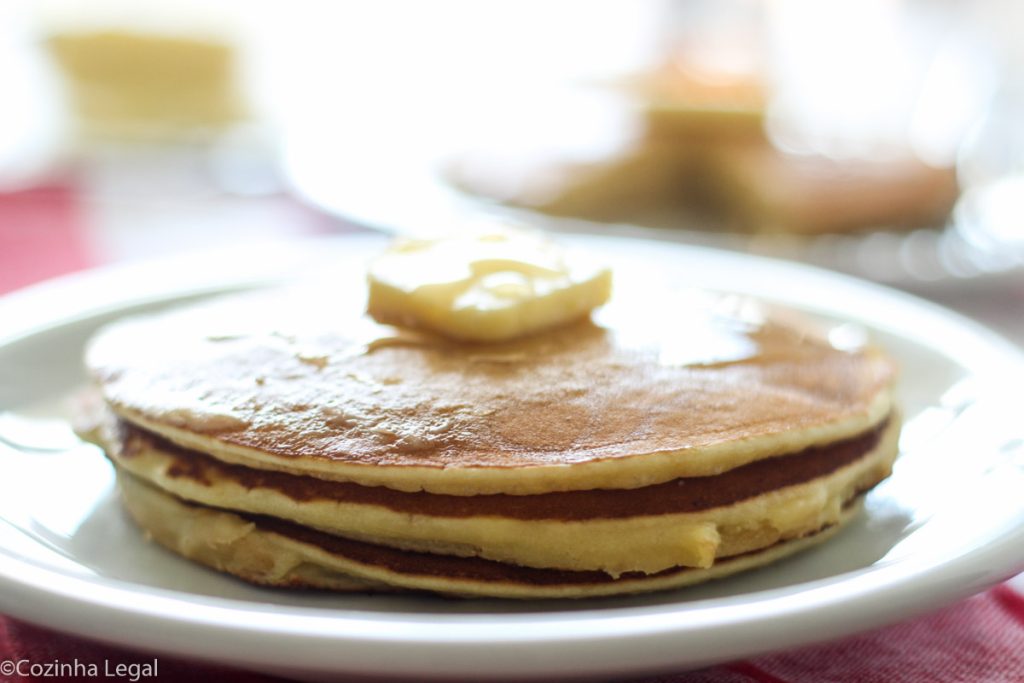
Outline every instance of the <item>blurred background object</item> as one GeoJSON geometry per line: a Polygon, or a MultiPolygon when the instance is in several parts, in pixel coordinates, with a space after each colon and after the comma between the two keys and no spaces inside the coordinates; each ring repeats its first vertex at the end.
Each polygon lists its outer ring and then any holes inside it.
{"type": "Polygon", "coordinates": [[[64,226],[69,210],[83,228],[63,243],[79,245],[73,263],[87,265],[223,244],[365,228],[414,233],[435,232],[497,218],[558,230],[626,234],[745,250],[805,261],[952,300],[974,290],[1017,293],[1024,256],[1022,193],[1024,58],[1016,37],[1024,24],[1024,10],[1013,0],[974,2],[907,0],[564,1],[553,3],[383,0],[379,2],[161,2],[21,0],[0,7],[0,246],[8,273],[24,258],[46,258],[36,239],[4,217],[3,207],[32,207],[34,225],[48,224],[47,210],[64,226]]]}
{"type": "Polygon", "coordinates": [[[621,95],[635,112],[637,137],[605,158],[578,163],[553,151],[501,187],[494,183],[506,170],[494,167],[492,150],[477,152],[477,159],[454,173],[454,182],[472,192],[551,213],[605,221],[677,228],[689,222],[707,230],[808,234],[942,225],[958,193],[954,163],[959,141],[987,103],[987,89],[977,77],[960,83],[941,63],[948,36],[932,36],[912,22],[906,9],[892,2],[832,3],[732,1],[723,3],[671,5],[671,37],[657,62],[618,82],[602,86],[621,95]],[[539,178],[559,179],[539,188],[539,178]],[[492,186],[481,186],[479,178],[490,179],[492,186]]]}
{"type": "MultiPolygon", "coordinates": [[[[423,29],[395,37],[398,44],[345,39],[347,63],[370,64],[355,76],[339,68],[337,83],[353,83],[354,98],[327,97],[293,110],[285,142],[285,171],[299,195],[332,213],[401,232],[420,232],[490,214],[564,230],[636,235],[742,249],[814,263],[900,286],[931,289],[1000,276],[1024,263],[1020,242],[977,222],[967,230],[956,221],[955,202],[977,183],[960,172],[963,165],[988,165],[970,144],[992,122],[1002,89],[1019,67],[1009,64],[973,5],[884,0],[859,3],[733,0],[719,3],[687,2],[609,3],[600,7],[520,5],[507,16],[493,9],[467,11],[458,3],[441,3],[412,23],[423,29]],[[415,75],[409,74],[409,54],[415,54],[415,75]]],[[[391,35],[387,19],[360,17],[367,36],[391,35]]]]}
{"type": "Polygon", "coordinates": [[[230,45],[217,39],[111,29],[53,32],[46,43],[66,82],[75,118],[84,128],[83,133],[114,138],[171,136],[180,131],[222,128],[243,118],[243,111],[236,89],[234,54],[230,45]]]}

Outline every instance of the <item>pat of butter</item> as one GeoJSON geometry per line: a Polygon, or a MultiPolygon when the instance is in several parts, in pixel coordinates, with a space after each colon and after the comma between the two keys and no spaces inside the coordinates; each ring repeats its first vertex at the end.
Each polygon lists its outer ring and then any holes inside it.
{"type": "Polygon", "coordinates": [[[608,300],[611,290],[611,271],[563,248],[538,234],[504,230],[439,239],[400,239],[370,266],[368,312],[380,322],[425,328],[456,339],[471,341],[499,341],[519,337],[577,320],[608,300]]]}

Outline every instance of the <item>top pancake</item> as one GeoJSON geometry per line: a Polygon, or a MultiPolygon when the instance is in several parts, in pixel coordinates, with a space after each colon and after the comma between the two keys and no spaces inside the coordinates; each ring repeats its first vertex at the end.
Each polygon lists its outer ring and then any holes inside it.
{"type": "Polygon", "coordinates": [[[102,330],[89,345],[86,362],[110,405],[123,418],[181,444],[227,462],[403,490],[468,495],[491,493],[525,494],[598,488],[635,488],[682,477],[711,475],[756,460],[859,434],[884,419],[891,410],[892,363],[873,346],[842,351],[808,328],[781,323],[747,300],[689,293],[661,294],[654,302],[642,291],[617,291],[611,304],[590,319],[533,337],[497,344],[473,345],[377,324],[361,313],[366,293],[351,285],[346,291],[320,287],[242,295],[155,316],[127,320],[102,330]]]}

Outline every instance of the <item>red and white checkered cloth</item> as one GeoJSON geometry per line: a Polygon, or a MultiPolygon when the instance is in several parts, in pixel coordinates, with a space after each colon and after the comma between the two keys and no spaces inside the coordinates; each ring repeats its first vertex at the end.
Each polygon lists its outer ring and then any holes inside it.
{"type": "MultiPolygon", "coordinates": [[[[832,643],[778,653],[698,671],[645,679],[650,683],[1024,683],[1024,582],[1020,578],[924,617],[832,643]]],[[[150,256],[166,250],[232,240],[311,234],[325,230],[325,219],[282,197],[246,201],[232,207],[228,201],[193,206],[194,215],[182,215],[180,207],[164,207],[165,215],[153,216],[153,207],[145,207],[147,227],[132,224],[131,216],[143,213],[140,208],[114,217],[101,201],[81,199],[69,183],[0,195],[0,293],[67,272],[137,256],[150,256]],[[214,214],[220,225],[202,226],[214,214]],[[183,235],[178,226],[191,226],[183,235]],[[167,225],[163,232],[152,223],[167,225]]],[[[95,663],[99,667],[152,661],[152,656],[61,634],[0,615],[0,661],[67,662],[95,663]]],[[[214,681],[273,681],[270,677],[160,655],[159,674],[163,680],[214,681]]],[[[30,677],[0,675],[0,682],[36,680],[30,677]]],[[[39,681],[82,680],[40,676],[39,681]]]]}

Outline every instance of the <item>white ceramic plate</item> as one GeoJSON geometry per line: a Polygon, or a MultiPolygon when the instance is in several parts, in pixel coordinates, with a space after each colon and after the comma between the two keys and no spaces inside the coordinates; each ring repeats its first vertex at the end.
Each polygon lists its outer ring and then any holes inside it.
{"type": "Polygon", "coordinates": [[[946,311],[901,294],[809,268],[711,250],[608,238],[580,240],[618,261],[618,278],[646,277],[653,289],[691,285],[742,292],[801,308],[836,324],[837,341],[867,329],[900,360],[906,426],[895,474],[867,497],[865,514],[834,540],[799,556],[755,572],[695,588],[638,597],[570,602],[455,601],[428,597],[342,596],[257,589],[193,565],[147,543],[121,512],[112,493],[111,471],[98,451],[71,438],[64,423],[64,398],[85,382],[79,359],[84,341],[97,326],[120,315],[286,277],[320,267],[354,268],[377,243],[373,238],[348,239],[214,254],[83,274],[37,286],[0,300],[0,423],[7,445],[0,445],[0,610],[37,623],[115,643],[312,679],[343,675],[372,675],[387,679],[608,677],[680,670],[831,638],[898,620],[966,596],[1024,569],[1024,430],[1019,419],[1022,354],[997,336],[946,311]]]}

